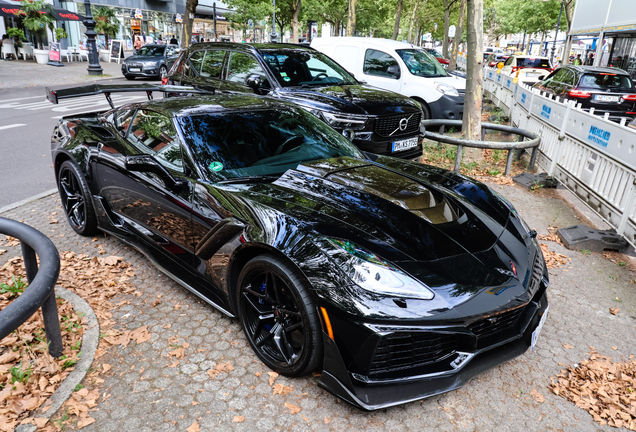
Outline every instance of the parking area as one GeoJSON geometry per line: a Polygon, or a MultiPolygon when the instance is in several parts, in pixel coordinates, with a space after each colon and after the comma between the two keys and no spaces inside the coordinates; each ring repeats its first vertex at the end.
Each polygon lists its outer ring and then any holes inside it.
{"type": "MultiPolygon", "coordinates": [[[[589,414],[549,390],[550,379],[567,366],[588,358],[592,348],[618,362],[636,353],[636,286],[630,258],[623,267],[599,254],[568,250],[555,242],[543,241],[549,249],[570,258],[564,266],[550,269],[550,313],[535,350],[479,376],[463,388],[437,397],[371,413],[359,411],[320,389],[315,376],[290,379],[273,374],[259,361],[248,345],[236,320],[229,319],[202,302],[158,271],[141,255],[110,236],[99,236],[96,241],[77,236],[66,224],[56,196],[52,195],[6,212],[1,216],[23,221],[50,236],[60,252],[69,251],[95,256],[120,256],[136,269],[130,281],[136,292],[112,298],[114,329],[134,330],[147,325],[151,340],[137,344],[112,345],[94,362],[93,368],[105,382],[86,387],[98,388],[101,396],[90,415],[97,421],[81,430],[92,431],[183,431],[195,424],[202,430],[289,430],[494,431],[594,431],[615,429],[595,423],[589,414]],[[58,212],[59,223],[51,223],[53,212],[58,212]],[[610,308],[621,309],[616,315],[610,314],[610,308]]],[[[493,188],[510,199],[527,222],[541,234],[548,234],[548,227],[563,227],[581,223],[580,214],[561,198],[563,191],[553,190],[526,191],[518,187],[492,184],[493,188]]],[[[0,257],[0,266],[19,253],[19,246],[9,246],[0,257]]]]}

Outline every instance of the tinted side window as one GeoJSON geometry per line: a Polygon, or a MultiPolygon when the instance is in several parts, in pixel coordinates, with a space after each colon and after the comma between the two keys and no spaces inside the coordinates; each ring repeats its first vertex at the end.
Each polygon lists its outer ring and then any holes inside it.
{"type": "Polygon", "coordinates": [[[170,118],[162,114],[146,110],[138,110],[130,127],[127,137],[128,141],[143,153],[154,156],[157,161],[169,169],[181,172],[183,171],[183,166],[181,150],[179,143],[176,137],[176,132],[173,124],[170,118]]]}
{"type": "Polygon", "coordinates": [[[388,73],[387,69],[391,66],[399,67],[397,62],[393,57],[386,53],[378,50],[368,49],[365,54],[363,72],[368,75],[373,75],[392,78],[395,76],[388,73]]]}
{"type": "Polygon", "coordinates": [[[185,74],[190,77],[193,77],[199,74],[201,70],[201,66],[205,52],[206,51],[196,51],[191,55],[186,64],[185,70],[186,68],[185,74]]]}
{"type": "Polygon", "coordinates": [[[563,77],[561,82],[568,85],[574,85],[575,83],[575,76],[573,72],[569,70],[566,70],[566,72],[563,77]]]}
{"type": "Polygon", "coordinates": [[[552,77],[552,81],[555,82],[564,82],[563,80],[565,79],[568,71],[566,70],[568,69],[559,69],[552,77]]]}
{"type": "Polygon", "coordinates": [[[223,66],[223,62],[225,57],[225,51],[219,50],[207,50],[202,63],[201,76],[206,77],[220,79],[223,66]]]}
{"type": "Polygon", "coordinates": [[[514,61],[514,57],[510,56],[512,57],[509,57],[505,62],[505,66],[507,66],[512,65],[514,61]]]}
{"type": "Polygon", "coordinates": [[[231,52],[229,62],[227,80],[229,81],[243,84],[246,78],[252,74],[256,74],[260,75],[262,80],[266,79],[266,75],[256,59],[250,55],[244,54],[245,53],[231,52]]]}

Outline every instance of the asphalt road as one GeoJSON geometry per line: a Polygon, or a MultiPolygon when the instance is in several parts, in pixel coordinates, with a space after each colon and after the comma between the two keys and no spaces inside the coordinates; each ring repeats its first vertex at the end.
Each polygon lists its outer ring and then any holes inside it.
{"type": "MultiPolygon", "coordinates": [[[[45,95],[45,85],[36,87],[7,89],[0,94],[0,208],[52,189],[56,188],[50,153],[50,139],[53,129],[62,116],[107,109],[109,106],[104,96],[92,96],[62,101],[58,106],[47,101],[45,95]]],[[[145,93],[131,93],[120,95],[113,95],[114,106],[145,99],[145,93]]],[[[108,82],[126,83],[126,79],[120,78],[108,82]]]]}

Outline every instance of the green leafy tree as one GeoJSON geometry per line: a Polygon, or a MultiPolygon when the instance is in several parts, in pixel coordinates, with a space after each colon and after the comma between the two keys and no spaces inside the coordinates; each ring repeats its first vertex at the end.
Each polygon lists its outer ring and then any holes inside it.
{"type": "Polygon", "coordinates": [[[47,27],[53,32],[55,19],[51,13],[52,11],[52,6],[42,0],[21,0],[20,6],[21,4],[22,13],[19,12],[15,14],[23,17],[22,21],[25,28],[33,33],[35,37],[36,45],[42,50],[42,39],[45,33],[47,27]]]}
{"type": "Polygon", "coordinates": [[[110,40],[109,39],[109,35],[115,36],[119,30],[120,22],[116,17],[114,9],[107,7],[100,6],[100,7],[93,8],[92,13],[96,23],[95,27],[95,31],[104,35],[106,40],[106,48],[109,49],[110,40]]]}

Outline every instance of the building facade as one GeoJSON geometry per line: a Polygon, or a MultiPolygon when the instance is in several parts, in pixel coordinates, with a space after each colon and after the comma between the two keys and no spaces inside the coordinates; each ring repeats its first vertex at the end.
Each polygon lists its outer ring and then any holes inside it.
{"type": "Polygon", "coordinates": [[[587,62],[599,66],[617,67],[626,71],[631,75],[632,79],[636,79],[636,0],[576,0],[571,29],[568,37],[571,42],[573,38],[584,41],[587,48],[586,57],[587,62]]]}

